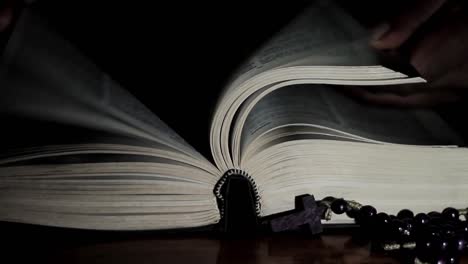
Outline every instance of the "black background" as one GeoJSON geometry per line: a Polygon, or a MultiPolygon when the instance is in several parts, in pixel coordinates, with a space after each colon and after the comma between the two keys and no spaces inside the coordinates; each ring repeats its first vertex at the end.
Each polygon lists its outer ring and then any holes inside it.
{"type": "Polygon", "coordinates": [[[255,3],[233,1],[229,2],[222,1],[211,3],[201,1],[164,3],[154,1],[150,4],[134,3],[123,3],[74,1],[63,3],[59,1],[38,1],[37,5],[57,30],[134,95],[205,156],[210,157],[209,146],[209,128],[216,100],[231,74],[247,56],[298,13],[309,1],[300,1],[288,3],[260,2],[255,3]]]}
{"type": "MultiPolygon", "coordinates": [[[[207,157],[211,158],[209,147],[209,128],[215,104],[220,92],[235,69],[257,48],[298,14],[314,0],[285,1],[226,1],[210,2],[196,1],[150,2],[74,1],[37,0],[35,5],[57,31],[70,41],[101,68],[133,94],[193,146],[207,157]]],[[[399,7],[399,0],[387,6],[367,0],[341,1],[368,20],[380,19],[399,7]]]]}

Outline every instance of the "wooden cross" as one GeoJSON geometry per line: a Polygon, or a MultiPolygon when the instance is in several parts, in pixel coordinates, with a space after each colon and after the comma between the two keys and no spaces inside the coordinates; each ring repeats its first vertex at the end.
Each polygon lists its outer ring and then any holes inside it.
{"type": "Polygon", "coordinates": [[[290,230],[298,230],[305,226],[310,230],[311,234],[318,234],[322,232],[321,218],[326,208],[325,206],[318,205],[313,195],[306,194],[306,195],[297,196],[295,200],[295,205],[296,205],[294,210],[278,214],[270,220],[270,227],[273,232],[278,232],[290,230]]]}

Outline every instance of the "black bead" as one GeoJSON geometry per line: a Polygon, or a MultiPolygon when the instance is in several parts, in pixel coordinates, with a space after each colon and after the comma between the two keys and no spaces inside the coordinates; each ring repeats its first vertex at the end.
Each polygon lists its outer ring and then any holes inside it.
{"type": "Polygon", "coordinates": [[[446,219],[440,216],[432,216],[434,217],[430,217],[430,219],[429,223],[432,225],[441,225],[445,223],[446,221],[446,219]]]}
{"type": "Polygon", "coordinates": [[[328,197],[323,198],[321,201],[329,203],[332,203],[335,199],[336,201],[336,198],[331,196],[326,196],[328,197]]]}
{"type": "Polygon", "coordinates": [[[402,236],[403,242],[407,242],[408,240],[412,239],[415,233],[414,230],[414,223],[413,219],[406,218],[402,220],[405,226],[405,230],[403,235],[402,236]]]}
{"type": "Polygon", "coordinates": [[[462,221],[458,227],[458,230],[457,230],[459,234],[464,236],[467,240],[468,238],[468,222],[466,221],[463,222],[462,221]]]}
{"type": "Polygon", "coordinates": [[[456,230],[455,226],[448,224],[444,224],[440,226],[441,231],[441,235],[447,237],[451,237],[455,235],[455,230],[456,230]]]}
{"type": "Polygon", "coordinates": [[[449,241],[447,238],[441,237],[433,237],[432,241],[431,242],[433,249],[437,251],[435,252],[444,252],[448,250],[449,246],[449,241]]]}
{"type": "Polygon", "coordinates": [[[438,254],[434,249],[433,243],[433,239],[429,238],[425,238],[423,239],[418,239],[416,242],[416,250],[415,252],[418,259],[424,263],[433,263],[433,262],[435,258],[438,254]]]}
{"type": "Polygon", "coordinates": [[[426,235],[431,238],[436,238],[437,236],[437,238],[441,236],[441,232],[439,227],[434,225],[429,225],[427,229],[427,231],[426,235]]]}
{"type": "Polygon", "coordinates": [[[398,219],[391,221],[391,226],[392,238],[396,240],[401,242],[405,242],[409,240],[412,234],[410,229],[408,229],[408,224],[403,221],[399,219],[398,219]]]}
{"type": "Polygon", "coordinates": [[[424,213],[418,213],[414,218],[414,224],[418,227],[427,225],[429,222],[429,217],[424,213]]]}
{"type": "Polygon", "coordinates": [[[414,226],[414,221],[413,219],[405,218],[406,219],[401,220],[405,223],[407,231],[408,230],[413,230],[414,226]]]}
{"type": "Polygon", "coordinates": [[[372,228],[374,232],[373,233],[374,237],[376,237],[380,236],[380,239],[387,239],[391,238],[391,222],[390,218],[386,213],[382,212],[377,214],[374,218],[372,228]]]}
{"type": "Polygon", "coordinates": [[[416,245],[416,249],[419,255],[427,255],[432,252],[431,251],[433,247],[432,244],[432,239],[430,238],[421,238],[417,240],[416,245]]]}
{"type": "Polygon", "coordinates": [[[445,219],[452,220],[458,220],[459,218],[459,212],[458,210],[454,208],[449,207],[445,209],[444,209],[442,213],[442,215],[445,219]]]}
{"type": "Polygon", "coordinates": [[[441,217],[441,213],[434,211],[430,212],[429,211],[428,215],[430,218],[439,217],[441,217]]]}
{"type": "Polygon", "coordinates": [[[397,234],[398,234],[402,233],[405,229],[405,225],[402,220],[398,219],[394,220],[392,220],[391,224],[393,231],[397,234]]]}
{"type": "Polygon", "coordinates": [[[414,217],[414,213],[410,210],[408,209],[404,209],[400,211],[399,211],[397,215],[397,216],[399,219],[412,218],[414,217]]]}
{"type": "Polygon", "coordinates": [[[420,241],[431,241],[435,238],[439,238],[441,235],[439,227],[431,225],[427,225],[416,229],[417,240],[420,241]]]}
{"type": "Polygon", "coordinates": [[[348,208],[348,203],[343,199],[337,199],[332,202],[331,207],[332,211],[336,214],[342,214],[346,212],[348,208]]]}
{"type": "Polygon", "coordinates": [[[431,263],[440,264],[454,264],[459,262],[458,257],[455,256],[439,255],[432,261],[431,262],[431,263]]]}
{"type": "Polygon", "coordinates": [[[414,233],[410,230],[406,229],[400,236],[398,239],[401,243],[412,242],[414,241],[414,233]]]}
{"type": "Polygon", "coordinates": [[[359,224],[363,224],[366,225],[370,224],[372,220],[377,213],[376,209],[373,207],[369,205],[365,205],[360,208],[357,219],[359,223],[359,224]]]}
{"type": "Polygon", "coordinates": [[[347,210],[346,213],[347,216],[353,219],[355,219],[356,218],[358,214],[358,210],[352,209],[351,210],[347,210]]]}
{"type": "Polygon", "coordinates": [[[393,220],[398,219],[395,215],[389,215],[390,219],[393,220]]]}
{"type": "Polygon", "coordinates": [[[379,226],[380,227],[388,227],[390,225],[391,221],[391,220],[388,214],[387,214],[383,212],[379,212],[375,217],[375,224],[379,226]]]}
{"type": "Polygon", "coordinates": [[[457,256],[445,256],[445,259],[446,263],[450,264],[454,264],[459,263],[459,257],[457,256]]]}
{"type": "Polygon", "coordinates": [[[467,240],[462,236],[454,236],[449,242],[449,249],[453,252],[461,252],[465,249],[467,244],[467,240]]]}

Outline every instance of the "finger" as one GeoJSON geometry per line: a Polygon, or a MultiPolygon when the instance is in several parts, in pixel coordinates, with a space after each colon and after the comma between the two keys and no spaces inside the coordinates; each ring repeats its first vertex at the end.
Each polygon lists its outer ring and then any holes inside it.
{"type": "Polygon", "coordinates": [[[11,7],[7,7],[1,10],[0,11],[0,32],[2,32],[6,30],[11,23],[13,18],[13,8],[11,7]]]}
{"type": "Polygon", "coordinates": [[[438,89],[449,89],[449,88],[453,91],[461,92],[465,93],[468,92],[468,62],[461,65],[456,69],[448,72],[441,76],[437,79],[433,81],[432,86],[438,89]]]}
{"type": "Polygon", "coordinates": [[[394,49],[400,47],[415,31],[435,13],[438,11],[447,0],[418,0],[414,6],[406,11],[404,13],[388,22],[382,24],[376,28],[372,37],[371,45],[378,49],[394,49]]]}
{"type": "Polygon", "coordinates": [[[373,93],[359,87],[353,87],[347,91],[353,96],[361,100],[374,104],[389,106],[412,107],[424,107],[437,105],[445,103],[454,102],[460,99],[459,95],[452,92],[444,91],[437,91],[423,92],[406,95],[397,95],[399,94],[385,92],[381,93],[373,93]]]}
{"type": "MultiPolygon", "coordinates": [[[[462,12],[451,12],[448,8],[446,13],[447,17],[440,21],[435,25],[414,44],[411,50],[410,61],[414,68],[427,80],[432,83],[448,73],[452,73],[458,71],[468,60],[468,52],[466,52],[466,43],[468,43],[468,32],[465,27],[468,23],[468,17],[462,12]]],[[[461,72],[468,72],[466,68],[461,72]]]]}

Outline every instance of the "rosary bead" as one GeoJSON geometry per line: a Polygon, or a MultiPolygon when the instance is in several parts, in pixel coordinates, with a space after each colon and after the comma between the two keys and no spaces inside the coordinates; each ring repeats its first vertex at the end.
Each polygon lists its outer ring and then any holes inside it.
{"type": "Polygon", "coordinates": [[[445,259],[446,263],[450,264],[454,264],[459,263],[459,257],[453,256],[446,256],[445,259]]]}
{"type": "Polygon", "coordinates": [[[454,256],[441,255],[437,257],[436,257],[432,263],[441,264],[453,264],[458,263],[458,258],[454,256]]]}
{"type": "Polygon", "coordinates": [[[395,215],[389,215],[390,219],[393,220],[398,219],[395,215]]]}
{"type": "Polygon", "coordinates": [[[377,214],[374,218],[373,224],[372,228],[375,236],[381,236],[381,238],[386,239],[391,238],[391,222],[390,218],[386,213],[382,212],[377,214]]]}
{"type": "Polygon", "coordinates": [[[397,216],[399,219],[412,218],[414,217],[414,213],[410,210],[408,209],[404,209],[400,211],[399,211],[397,215],[397,216]]]}
{"type": "Polygon", "coordinates": [[[430,221],[429,221],[431,225],[441,225],[445,223],[446,221],[447,220],[440,216],[432,216],[434,217],[430,217],[430,221]]]}
{"type": "Polygon", "coordinates": [[[454,235],[455,235],[455,226],[448,224],[444,224],[442,225],[441,226],[441,235],[446,237],[450,237],[454,235]]]}
{"type": "Polygon", "coordinates": [[[396,219],[397,220],[392,220],[391,224],[394,234],[399,235],[405,230],[405,225],[402,220],[396,219]]]}
{"type": "Polygon", "coordinates": [[[414,220],[412,219],[406,218],[402,220],[405,225],[406,225],[405,228],[407,230],[412,231],[414,227],[414,220]]]}
{"type": "Polygon", "coordinates": [[[462,236],[463,235],[467,240],[468,238],[468,222],[466,221],[462,222],[461,223],[458,230],[462,236]]]}
{"type": "Polygon", "coordinates": [[[439,217],[441,217],[441,213],[434,211],[430,212],[429,211],[428,215],[430,218],[439,217]]]}
{"type": "Polygon", "coordinates": [[[412,234],[411,230],[408,225],[408,224],[401,220],[397,219],[398,220],[393,220],[391,223],[391,233],[393,234],[393,238],[399,241],[404,242],[409,240],[412,234]]]}
{"type": "Polygon", "coordinates": [[[438,212],[434,211],[430,212],[427,214],[430,219],[435,218],[441,218],[442,216],[442,214],[438,212]]]}
{"type": "Polygon", "coordinates": [[[460,214],[457,209],[450,207],[444,209],[441,213],[434,211],[427,214],[423,213],[414,214],[411,210],[407,209],[400,210],[397,215],[389,215],[383,212],[377,214],[377,210],[373,207],[369,205],[363,205],[360,209],[352,208],[345,199],[328,196],[321,200],[336,214],[341,214],[346,213],[347,216],[354,219],[362,227],[364,231],[372,231],[370,239],[381,241],[391,241],[399,243],[416,242],[415,255],[418,259],[424,262],[437,263],[458,263],[459,260],[458,255],[449,255],[452,254],[459,254],[467,248],[468,242],[468,222],[460,220],[460,214]]]}
{"type": "Polygon", "coordinates": [[[433,249],[437,251],[438,252],[446,252],[449,247],[449,242],[447,238],[443,237],[433,237],[432,241],[431,242],[433,249]]]}
{"type": "Polygon", "coordinates": [[[454,236],[449,242],[449,248],[451,251],[458,252],[462,252],[466,247],[467,243],[466,239],[462,236],[454,236]]]}
{"type": "Polygon", "coordinates": [[[459,218],[459,214],[458,210],[454,208],[449,207],[445,209],[444,209],[442,213],[442,215],[445,219],[452,220],[458,220],[459,218]]]}
{"type": "Polygon", "coordinates": [[[426,242],[428,243],[433,241],[434,238],[439,238],[441,235],[439,228],[436,226],[431,225],[427,225],[416,229],[417,239],[417,241],[421,242],[421,243],[425,241],[426,242]]]}
{"type": "Polygon", "coordinates": [[[348,203],[343,199],[336,199],[331,203],[331,207],[332,211],[336,214],[342,214],[346,212],[348,208],[348,203]]]}
{"type": "Polygon", "coordinates": [[[416,245],[416,249],[419,255],[426,256],[430,254],[433,247],[432,246],[432,239],[427,237],[428,238],[421,238],[417,240],[416,245]]]}
{"type": "Polygon", "coordinates": [[[354,219],[356,218],[358,214],[358,210],[351,209],[346,211],[346,215],[351,218],[354,219]]]}
{"type": "Polygon", "coordinates": [[[326,196],[328,197],[323,198],[321,201],[329,203],[332,203],[335,199],[336,201],[336,198],[331,196],[326,196]]]}
{"type": "Polygon", "coordinates": [[[441,233],[438,227],[434,225],[429,225],[427,228],[426,232],[426,236],[431,237],[429,238],[434,238],[442,236],[441,235],[441,233]]]}
{"type": "Polygon", "coordinates": [[[424,213],[418,213],[414,218],[414,222],[417,227],[418,225],[418,227],[427,225],[429,222],[429,217],[424,213]]]}
{"type": "Polygon", "coordinates": [[[388,214],[387,214],[383,212],[379,212],[375,217],[375,223],[379,228],[383,228],[388,227],[390,226],[391,220],[388,214]]]}
{"type": "Polygon", "coordinates": [[[361,207],[358,213],[358,219],[357,219],[360,224],[362,224],[366,225],[370,223],[373,218],[377,213],[376,209],[373,207],[369,205],[366,205],[361,207]]]}

